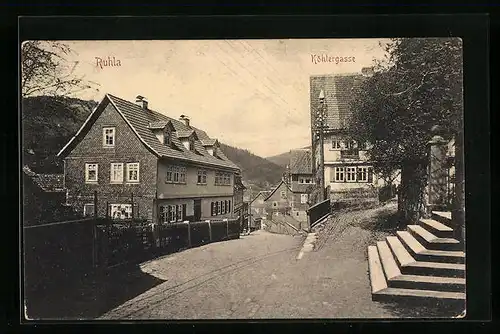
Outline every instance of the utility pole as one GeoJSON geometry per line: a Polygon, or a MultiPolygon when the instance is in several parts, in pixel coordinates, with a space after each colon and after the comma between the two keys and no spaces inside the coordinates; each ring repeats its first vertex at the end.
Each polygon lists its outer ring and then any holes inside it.
{"type": "Polygon", "coordinates": [[[324,173],[325,172],[324,165],[324,128],[326,113],[326,105],[324,92],[322,89],[319,95],[320,109],[316,111],[317,126],[319,129],[320,158],[320,163],[319,167],[320,171],[320,178],[321,200],[323,201],[325,200],[325,196],[324,173]]]}

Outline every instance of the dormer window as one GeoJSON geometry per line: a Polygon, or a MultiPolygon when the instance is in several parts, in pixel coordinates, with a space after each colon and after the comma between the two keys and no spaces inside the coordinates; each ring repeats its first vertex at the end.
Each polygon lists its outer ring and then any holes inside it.
{"type": "Polygon", "coordinates": [[[189,141],[189,149],[190,151],[194,151],[195,149],[195,143],[194,138],[190,138],[189,141]]]}
{"type": "Polygon", "coordinates": [[[172,134],[170,130],[165,130],[164,135],[164,145],[168,146],[170,147],[172,142],[171,137],[172,134]]]}

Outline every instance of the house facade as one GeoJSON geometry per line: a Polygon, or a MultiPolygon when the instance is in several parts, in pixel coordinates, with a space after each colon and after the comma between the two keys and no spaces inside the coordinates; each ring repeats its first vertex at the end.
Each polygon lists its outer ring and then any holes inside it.
{"type": "Polygon", "coordinates": [[[248,205],[249,214],[250,226],[255,228],[257,222],[261,220],[266,218],[267,214],[267,204],[265,200],[269,193],[268,191],[260,191],[256,196],[249,201],[249,207],[248,205]]]}
{"type": "Polygon", "coordinates": [[[307,222],[307,215],[306,211],[309,207],[309,190],[315,183],[312,171],[312,153],[310,149],[298,149],[290,151],[290,159],[288,167],[289,183],[292,194],[291,203],[291,216],[295,219],[301,222],[307,222]]]}
{"type": "Polygon", "coordinates": [[[310,77],[311,136],[312,140],[312,171],[317,179],[319,179],[320,163],[320,139],[318,135],[317,119],[318,112],[325,111],[323,151],[324,155],[324,187],[328,189],[331,201],[338,201],[346,198],[359,197],[376,198],[378,195],[376,190],[382,180],[373,172],[373,162],[369,160],[368,151],[370,147],[370,143],[358,143],[350,139],[347,132],[348,122],[352,115],[352,111],[349,106],[355,90],[362,81],[372,73],[370,68],[363,69],[362,73],[334,75],[318,75],[310,77]]]}
{"type": "Polygon", "coordinates": [[[248,221],[248,202],[244,202],[244,192],[246,188],[242,181],[242,178],[241,174],[235,174],[234,189],[234,213],[236,217],[239,217],[240,221],[240,225],[242,228],[247,225],[248,221]]]}
{"type": "Polygon", "coordinates": [[[76,134],[58,154],[64,158],[64,186],[66,190],[66,202],[84,215],[92,214],[96,209],[98,215],[121,219],[138,218],[156,223],[167,223],[185,221],[198,221],[208,219],[230,218],[234,216],[234,179],[240,169],[226,157],[219,147],[218,140],[209,137],[204,131],[192,126],[188,117],[182,116],[175,120],[149,108],[147,99],[141,96],[137,97],[135,103],[107,94],[91,114],[76,134]],[[98,200],[97,208],[94,208],[93,197],[96,192],[98,200]]]}
{"type": "Polygon", "coordinates": [[[293,196],[293,193],[286,181],[284,177],[279,184],[265,197],[264,201],[267,213],[267,217],[277,214],[287,215],[291,215],[291,204],[293,196]]]}

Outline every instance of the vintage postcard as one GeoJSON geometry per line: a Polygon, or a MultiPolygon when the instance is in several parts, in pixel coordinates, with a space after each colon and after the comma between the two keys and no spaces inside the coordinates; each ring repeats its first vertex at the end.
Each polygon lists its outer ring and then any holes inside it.
{"type": "Polygon", "coordinates": [[[61,41],[27,40],[21,44],[22,148],[24,294],[22,302],[26,319],[143,320],[216,319],[339,319],[464,318],[466,310],[463,132],[462,40],[458,38],[391,38],[387,39],[317,39],[61,41]]]}

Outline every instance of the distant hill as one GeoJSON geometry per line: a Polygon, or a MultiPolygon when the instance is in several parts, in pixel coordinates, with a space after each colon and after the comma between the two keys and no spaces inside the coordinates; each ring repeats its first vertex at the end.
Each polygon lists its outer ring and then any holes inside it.
{"type": "MultiPolygon", "coordinates": [[[[23,100],[22,107],[23,139],[23,151],[24,163],[37,173],[63,173],[63,163],[55,156],[61,149],[79,129],[98,102],[94,101],[87,101],[71,98],[57,98],[45,96],[30,97],[23,100]]],[[[281,179],[284,168],[252,153],[247,150],[233,147],[221,143],[221,148],[228,158],[240,167],[245,184],[255,189],[264,189],[278,183],[281,179]]]]}
{"type": "MultiPolygon", "coordinates": [[[[268,160],[275,164],[276,164],[284,168],[289,164],[290,158],[290,151],[283,153],[274,156],[268,157],[266,157],[266,160],[268,160]]],[[[307,149],[311,148],[311,146],[307,146],[300,149],[307,149]]]]}
{"type": "Polygon", "coordinates": [[[59,151],[70,139],[78,130],[93,109],[97,105],[97,101],[87,101],[73,98],[41,96],[24,98],[21,106],[22,118],[23,136],[22,140],[23,148],[23,163],[29,165],[32,170],[39,173],[62,173],[63,169],[62,162],[55,156],[59,151]]]}
{"type": "Polygon", "coordinates": [[[232,161],[239,166],[242,171],[242,178],[247,184],[254,185],[256,189],[265,189],[277,183],[281,180],[285,168],[254,154],[247,150],[234,147],[221,143],[221,148],[225,155],[232,161]]]}

